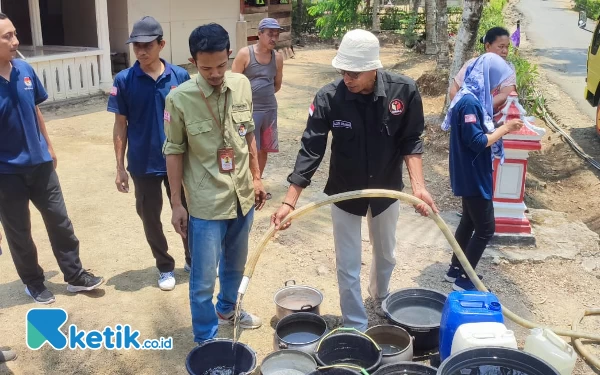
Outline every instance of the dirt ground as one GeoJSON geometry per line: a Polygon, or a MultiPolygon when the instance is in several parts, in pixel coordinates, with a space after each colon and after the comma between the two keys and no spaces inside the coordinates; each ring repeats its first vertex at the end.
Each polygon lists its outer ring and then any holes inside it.
{"type": "MultiPolygon", "coordinates": [[[[48,239],[38,213],[32,210],[33,235],[39,250],[40,263],[45,270],[48,288],[58,297],[53,307],[65,308],[69,314],[68,324],[76,324],[79,329],[101,329],[119,324],[128,324],[140,331],[142,338],[174,337],[173,351],[56,351],[46,346],[37,352],[27,349],[25,342],[25,314],[31,308],[38,307],[24,293],[6,246],[0,264],[0,345],[12,347],[20,353],[17,361],[0,366],[0,374],[185,374],[185,357],[194,346],[188,296],[188,276],[183,270],[184,259],[180,240],[170,225],[170,210],[164,209],[163,222],[176,262],[177,288],[171,292],[162,292],[156,287],[157,272],[135,210],[133,193],[119,194],[114,185],[115,166],[112,145],[112,116],[105,111],[105,99],[95,99],[83,104],[63,106],[46,112],[49,130],[59,157],[58,170],[70,215],[81,243],[81,255],[85,267],[106,278],[106,284],[97,292],[75,295],[69,294],[49,247],[48,239]]],[[[325,207],[300,220],[270,243],[260,260],[244,300],[244,308],[260,316],[265,322],[261,329],[242,332],[241,339],[257,352],[259,361],[272,351],[275,308],[272,295],[289,279],[318,288],[326,296],[321,311],[332,325],[339,324],[339,307],[329,209],[325,207]]],[[[600,279],[584,270],[578,261],[551,260],[544,263],[511,263],[486,258],[477,269],[505,305],[528,318],[567,328],[574,317],[586,307],[600,306],[600,279]]],[[[252,249],[269,226],[269,216],[276,208],[287,188],[286,178],[293,166],[310,103],[317,89],[337,76],[329,64],[335,52],[332,48],[303,49],[296,48],[296,58],[285,61],[284,86],[278,95],[279,107],[281,152],[270,157],[264,183],[274,197],[263,211],[257,214],[251,236],[252,249]]],[[[438,232],[431,231],[428,219],[418,217],[410,207],[403,207],[398,227],[398,265],[393,275],[391,289],[420,285],[450,293],[451,285],[441,281],[450,257],[450,251],[438,232]]],[[[425,174],[429,188],[447,221],[455,226],[457,201],[450,192],[447,169],[447,141],[438,129],[437,116],[444,98],[424,98],[428,127],[426,137],[425,174]]],[[[383,48],[382,55],[385,67],[405,73],[416,79],[421,73],[434,67],[434,62],[394,46],[383,48]]],[[[300,206],[323,196],[322,190],[327,178],[328,163],[326,158],[300,201],[300,206]]],[[[363,291],[366,287],[371,259],[367,233],[363,228],[363,291]]],[[[600,332],[598,321],[591,318],[584,323],[583,329],[600,332]]],[[[592,374],[591,369],[579,361],[576,374],[592,374]]],[[[522,343],[528,332],[513,325],[522,343]]],[[[219,337],[232,337],[232,329],[220,329],[219,337]]],[[[540,161],[548,157],[542,151],[540,161]]],[[[556,200],[563,194],[557,189],[556,200]]],[[[373,316],[373,324],[381,322],[373,316]]]]}

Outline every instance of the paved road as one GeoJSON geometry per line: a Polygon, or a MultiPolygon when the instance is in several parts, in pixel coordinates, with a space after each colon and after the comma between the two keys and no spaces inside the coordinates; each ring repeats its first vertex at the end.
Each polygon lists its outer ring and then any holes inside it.
{"type": "MultiPolygon", "coordinates": [[[[583,96],[586,73],[587,50],[593,34],[577,27],[578,13],[574,11],[568,10],[568,5],[565,1],[555,0],[521,0],[517,6],[520,11],[526,16],[527,22],[524,30],[535,51],[540,57],[540,65],[547,71],[547,75],[550,80],[561,87],[578,105],[583,113],[588,115],[591,119],[595,119],[595,109],[589,105],[583,96]]],[[[587,29],[594,30],[596,22],[588,20],[587,29]]]]}

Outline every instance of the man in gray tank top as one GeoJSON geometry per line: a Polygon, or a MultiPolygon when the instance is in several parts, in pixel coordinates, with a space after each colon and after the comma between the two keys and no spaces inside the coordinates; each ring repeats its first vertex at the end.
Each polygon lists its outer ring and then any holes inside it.
{"type": "Polygon", "coordinates": [[[253,118],[256,126],[255,135],[257,141],[259,166],[262,178],[269,152],[278,152],[277,117],[277,102],[275,94],[281,88],[283,73],[283,56],[275,51],[275,47],[282,29],[277,21],[272,18],[265,18],[258,25],[258,43],[241,49],[234,60],[232,68],[233,72],[245,74],[251,83],[253,99],[253,118]]]}

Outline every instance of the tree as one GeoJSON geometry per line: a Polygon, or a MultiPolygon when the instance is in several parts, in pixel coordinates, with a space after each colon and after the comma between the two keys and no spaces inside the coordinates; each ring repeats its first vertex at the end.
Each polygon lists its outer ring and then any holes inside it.
{"type": "Polygon", "coordinates": [[[319,36],[325,39],[329,39],[342,36],[349,30],[358,26],[360,15],[358,9],[363,0],[321,0],[317,2],[311,2],[312,5],[308,7],[309,16],[316,17],[316,27],[320,29],[319,36]]]}
{"type": "Polygon", "coordinates": [[[483,9],[483,0],[464,0],[463,5],[463,11],[461,24],[457,35],[453,60],[450,70],[450,77],[449,82],[451,82],[454,77],[469,58],[472,57],[477,37],[477,33],[483,9]]]}
{"type": "Polygon", "coordinates": [[[463,10],[462,19],[456,40],[452,65],[451,64],[449,75],[449,88],[452,83],[453,79],[464,64],[473,54],[475,44],[480,21],[484,4],[484,0],[463,0],[463,10]]]}
{"type": "Polygon", "coordinates": [[[437,69],[440,70],[448,69],[450,64],[449,57],[449,50],[448,43],[449,39],[448,30],[448,13],[447,0],[436,0],[437,16],[437,20],[436,24],[437,28],[437,42],[438,46],[437,55],[437,69]]]}
{"type": "Polygon", "coordinates": [[[380,20],[379,16],[380,0],[373,0],[372,9],[372,30],[375,34],[380,32],[380,20]]]}
{"type": "Polygon", "coordinates": [[[420,7],[421,0],[411,0],[411,5],[413,14],[417,15],[419,10],[419,5],[420,7]]]}
{"type": "Polygon", "coordinates": [[[436,36],[437,38],[436,27],[436,0],[425,0],[426,14],[426,47],[425,54],[429,55],[433,55],[437,53],[436,36]]]}

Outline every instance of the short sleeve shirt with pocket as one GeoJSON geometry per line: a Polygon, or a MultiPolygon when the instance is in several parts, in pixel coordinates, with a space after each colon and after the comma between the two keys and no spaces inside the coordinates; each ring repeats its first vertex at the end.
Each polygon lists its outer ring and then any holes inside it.
{"type": "Polygon", "coordinates": [[[237,218],[237,202],[239,201],[243,215],[247,214],[255,204],[254,189],[249,164],[249,148],[245,137],[247,133],[253,132],[255,127],[252,117],[252,92],[249,80],[242,74],[227,72],[221,90],[215,89],[211,86],[199,75],[176,88],[167,96],[164,117],[164,124],[166,139],[163,149],[165,155],[183,154],[183,179],[190,216],[206,220],[221,220],[237,218]],[[233,171],[224,173],[219,170],[218,159],[218,150],[225,147],[233,148],[235,167],[233,171]],[[203,92],[214,114],[218,120],[223,122],[224,130],[216,122],[202,97],[203,92]]]}

